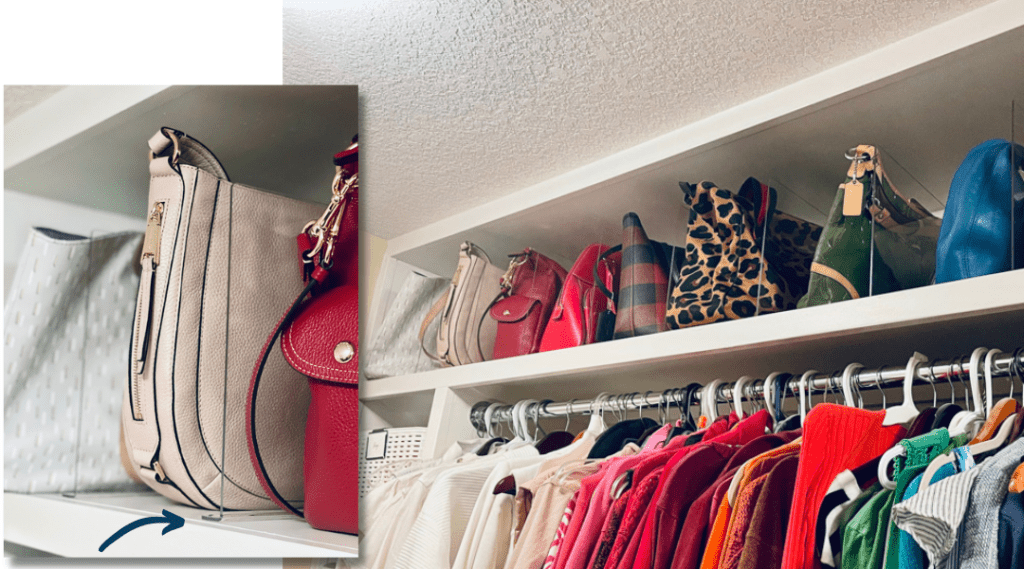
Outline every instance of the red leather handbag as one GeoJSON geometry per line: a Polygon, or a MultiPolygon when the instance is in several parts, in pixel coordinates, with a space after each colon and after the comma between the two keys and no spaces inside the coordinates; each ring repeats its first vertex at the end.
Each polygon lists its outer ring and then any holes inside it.
{"type": "Polygon", "coordinates": [[[501,281],[502,291],[487,312],[498,323],[493,355],[493,359],[498,359],[533,353],[539,350],[543,332],[553,309],[561,287],[567,276],[566,271],[559,264],[527,247],[523,252],[513,256],[509,266],[501,281]]]}
{"type": "Polygon", "coordinates": [[[595,243],[584,249],[569,271],[560,294],[545,328],[540,347],[541,352],[594,343],[597,335],[598,315],[609,307],[609,299],[598,290],[597,279],[601,281],[608,290],[617,290],[619,267],[618,256],[610,256],[602,259],[601,255],[610,248],[606,245],[595,243]]]}
{"type": "Polygon", "coordinates": [[[303,517],[316,529],[350,533],[358,533],[358,147],[354,144],[334,157],[337,170],[333,187],[333,198],[323,215],[306,226],[298,237],[300,266],[306,284],[268,339],[254,369],[249,395],[247,414],[247,430],[251,460],[264,490],[282,508],[303,517]],[[284,357],[292,367],[308,376],[311,399],[306,421],[304,463],[304,511],[284,500],[267,474],[266,463],[275,457],[262,454],[255,433],[257,397],[275,397],[274,393],[260,391],[260,380],[269,353],[279,337],[284,357]]]}

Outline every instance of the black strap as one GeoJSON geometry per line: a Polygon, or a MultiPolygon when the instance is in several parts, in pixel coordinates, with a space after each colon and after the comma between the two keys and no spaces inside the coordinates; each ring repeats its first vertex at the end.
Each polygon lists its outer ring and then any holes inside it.
{"type": "Polygon", "coordinates": [[[602,262],[612,255],[622,250],[622,245],[620,244],[610,248],[600,255],[596,261],[593,268],[593,275],[594,281],[600,291],[614,304],[615,302],[615,294],[606,287],[603,282],[598,273],[598,268],[602,262]]]}

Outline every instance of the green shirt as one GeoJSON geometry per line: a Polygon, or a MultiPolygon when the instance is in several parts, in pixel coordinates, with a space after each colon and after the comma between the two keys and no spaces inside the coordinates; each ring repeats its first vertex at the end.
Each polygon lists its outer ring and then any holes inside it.
{"type": "Polygon", "coordinates": [[[887,542],[890,512],[896,495],[893,490],[884,489],[867,501],[863,507],[851,518],[843,533],[842,564],[843,569],[876,569],[882,566],[887,542]]]}

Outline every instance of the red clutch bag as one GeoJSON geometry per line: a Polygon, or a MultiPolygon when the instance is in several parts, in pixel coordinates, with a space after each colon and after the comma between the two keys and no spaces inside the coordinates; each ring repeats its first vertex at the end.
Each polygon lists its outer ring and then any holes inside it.
{"type": "Polygon", "coordinates": [[[268,339],[254,369],[248,400],[247,427],[250,457],[262,486],[277,505],[306,519],[316,529],[350,533],[358,533],[358,146],[354,144],[334,157],[337,169],[331,203],[320,218],[309,223],[298,237],[300,265],[306,284],[268,339]],[[257,421],[274,420],[267,417],[257,417],[255,411],[257,397],[275,397],[274,393],[260,391],[260,381],[267,356],[279,337],[284,357],[294,369],[308,376],[311,399],[306,421],[304,463],[304,510],[284,500],[267,474],[266,463],[275,459],[262,453],[255,433],[257,421]]]}

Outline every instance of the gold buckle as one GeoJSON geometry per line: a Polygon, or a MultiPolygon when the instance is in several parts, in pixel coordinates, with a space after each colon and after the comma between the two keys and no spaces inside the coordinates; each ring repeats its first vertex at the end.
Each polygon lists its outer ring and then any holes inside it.
{"type": "Polygon", "coordinates": [[[317,254],[322,252],[320,262],[321,266],[330,267],[332,260],[336,238],[340,232],[340,226],[347,203],[344,201],[352,188],[358,188],[358,172],[347,178],[343,176],[348,172],[343,169],[339,169],[332,184],[332,198],[324,212],[320,217],[307,223],[302,230],[311,238],[316,240],[316,244],[305,256],[307,261],[311,261],[317,254]]]}
{"type": "MultiPolygon", "coordinates": [[[[180,159],[181,151],[180,141],[176,131],[170,128],[166,128],[161,130],[167,138],[171,140],[173,148],[170,158],[170,163],[172,167],[176,167],[180,159]]],[[[157,159],[157,154],[150,152],[150,161],[157,159]]],[[[182,133],[182,137],[187,137],[187,134],[182,133]]]]}
{"type": "Polygon", "coordinates": [[[516,255],[510,262],[508,268],[501,278],[501,287],[509,291],[512,287],[512,283],[516,269],[527,262],[530,250],[528,249],[523,253],[516,255]]]}

